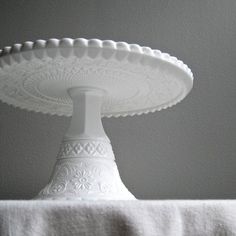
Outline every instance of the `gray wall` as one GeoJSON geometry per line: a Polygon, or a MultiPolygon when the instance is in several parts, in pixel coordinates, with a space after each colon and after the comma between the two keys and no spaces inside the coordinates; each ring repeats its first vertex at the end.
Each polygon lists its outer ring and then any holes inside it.
{"type": "MultiPolygon", "coordinates": [[[[14,43],[41,38],[46,39],[52,37],[78,37],[120,40],[153,47],[176,56],[188,64],[194,73],[195,79],[194,89],[184,101],[173,108],[152,114],[125,118],[102,119],[105,129],[112,141],[118,164],[123,180],[131,191],[139,198],[147,199],[180,198],[236,198],[236,190],[236,74],[236,0],[209,0],[205,1],[185,0],[135,0],[131,1],[119,0],[70,0],[40,1],[18,0],[14,1],[2,0],[0,4],[0,48],[14,43]]],[[[13,108],[0,102],[0,199],[28,199],[34,196],[47,182],[54,163],[60,142],[69,122],[68,118],[37,114],[13,108]]]]}

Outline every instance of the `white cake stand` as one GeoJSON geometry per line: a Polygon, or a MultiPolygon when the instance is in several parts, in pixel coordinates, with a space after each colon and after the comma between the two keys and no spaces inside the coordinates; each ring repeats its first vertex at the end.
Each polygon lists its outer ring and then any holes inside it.
{"type": "Polygon", "coordinates": [[[193,78],[191,71],[182,61],[158,50],[153,50],[148,47],[141,47],[135,44],[130,44],[108,40],[103,41],[96,39],[87,40],[82,38],[74,39],[65,38],[60,40],[56,39],[42,40],[20,44],[16,44],[11,47],[6,47],[0,51],[0,99],[8,104],[29,110],[44,113],[68,116],[72,115],[71,124],[63,139],[51,179],[48,184],[39,194],[36,198],[45,199],[71,199],[75,200],[120,199],[135,199],[121,181],[110,142],[103,129],[100,116],[109,117],[115,117],[140,114],[157,111],[171,106],[182,100],[192,88],[193,78]]]}

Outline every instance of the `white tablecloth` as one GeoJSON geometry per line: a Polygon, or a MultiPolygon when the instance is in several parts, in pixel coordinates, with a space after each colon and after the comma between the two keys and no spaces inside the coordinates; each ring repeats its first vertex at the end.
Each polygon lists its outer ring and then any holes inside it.
{"type": "Polygon", "coordinates": [[[0,235],[3,236],[91,236],[137,236],[141,235],[154,236],[177,236],[181,235],[188,236],[227,236],[236,235],[236,200],[170,200],[148,201],[139,200],[135,201],[45,201],[31,200],[29,201],[0,201],[0,235]]]}

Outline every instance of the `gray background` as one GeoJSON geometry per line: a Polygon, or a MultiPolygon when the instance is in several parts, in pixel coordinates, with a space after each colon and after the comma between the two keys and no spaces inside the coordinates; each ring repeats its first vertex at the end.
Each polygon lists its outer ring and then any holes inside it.
{"type": "MultiPolygon", "coordinates": [[[[194,73],[195,79],[194,89],[184,101],[173,108],[152,114],[125,118],[102,119],[107,135],[111,138],[122,178],[127,186],[138,198],[151,199],[189,198],[193,199],[216,198],[236,198],[236,192],[236,110],[236,0],[211,0],[205,1],[185,0],[165,0],[161,1],[139,0],[127,1],[118,0],[114,1],[110,0],[31,1],[21,0],[14,1],[2,0],[0,4],[0,48],[7,45],[28,40],[45,39],[52,37],[78,37],[108,39],[145,45],[162,50],[176,56],[188,64],[194,73]]],[[[28,199],[34,196],[48,181],[62,137],[69,123],[69,118],[58,117],[28,112],[0,103],[0,199],[28,199]]]]}

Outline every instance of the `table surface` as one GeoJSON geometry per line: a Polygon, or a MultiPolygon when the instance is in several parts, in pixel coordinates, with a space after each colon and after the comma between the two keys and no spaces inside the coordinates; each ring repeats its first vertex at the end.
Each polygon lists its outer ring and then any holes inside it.
{"type": "Polygon", "coordinates": [[[176,236],[180,235],[193,236],[227,236],[236,235],[236,200],[145,200],[123,201],[68,201],[26,200],[4,200],[0,202],[0,235],[21,236],[64,236],[85,235],[106,236],[110,235],[115,236],[119,235],[124,236],[137,236],[141,235],[154,236],[176,236]]]}

